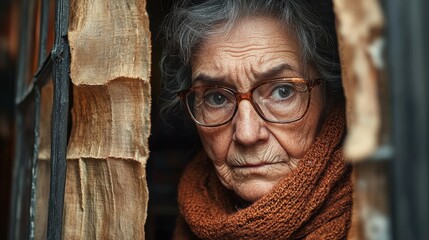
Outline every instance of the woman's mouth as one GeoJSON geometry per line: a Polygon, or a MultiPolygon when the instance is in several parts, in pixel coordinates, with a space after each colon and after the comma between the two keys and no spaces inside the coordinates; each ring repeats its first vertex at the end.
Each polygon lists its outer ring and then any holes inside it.
{"type": "Polygon", "coordinates": [[[234,167],[237,174],[238,173],[241,175],[265,175],[269,173],[271,168],[278,166],[279,163],[269,163],[262,162],[258,163],[248,163],[237,166],[234,167]]]}
{"type": "Polygon", "coordinates": [[[245,164],[237,167],[242,168],[254,168],[261,167],[267,165],[269,165],[269,163],[265,163],[261,162],[262,163],[249,164],[245,164]]]}

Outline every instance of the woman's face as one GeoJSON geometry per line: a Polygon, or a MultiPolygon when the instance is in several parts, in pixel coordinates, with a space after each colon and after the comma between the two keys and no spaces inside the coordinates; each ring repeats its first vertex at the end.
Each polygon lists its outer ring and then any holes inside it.
{"type": "MultiPolygon", "coordinates": [[[[208,156],[212,160],[219,178],[225,187],[232,190],[243,199],[252,202],[257,200],[272,190],[275,185],[291,171],[303,157],[315,138],[324,107],[321,87],[316,87],[312,89],[309,109],[305,116],[299,121],[287,124],[280,124],[270,123],[261,119],[249,101],[245,100],[240,102],[235,116],[229,123],[216,127],[197,127],[203,146],[208,156]]],[[[208,81],[216,79],[217,83],[233,88],[238,92],[247,92],[256,84],[263,80],[286,77],[302,77],[298,46],[295,38],[279,26],[277,20],[267,17],[254,17],[243,19],[227,33],[212,37],[204,41],[199,50],[191,60],[193,85],[208,85],[208,81]]]]}

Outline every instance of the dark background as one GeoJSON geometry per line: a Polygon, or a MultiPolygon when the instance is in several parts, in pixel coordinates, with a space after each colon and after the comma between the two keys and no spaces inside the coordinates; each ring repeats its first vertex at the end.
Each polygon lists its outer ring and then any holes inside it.
{"type": "Polygon", "coordinates": [[[14,153],[14,100],[16,67],[18,40],[18,31],[19,20],[17,4],[12,4],[10,0],[2,0],[0,3],[0,238],[4,239],[7,236],[8,226],[11,187],[12,161],[14,153]]]}

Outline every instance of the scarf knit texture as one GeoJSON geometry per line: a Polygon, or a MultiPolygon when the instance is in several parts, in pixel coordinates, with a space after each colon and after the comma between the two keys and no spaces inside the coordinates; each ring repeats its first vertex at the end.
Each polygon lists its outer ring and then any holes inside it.
{"type": "Polygon", "coordinates": [[[318,136],[303,158],[299,162],[295,169],[276,185],[272,191],[247,207],[241,209],[237,207],[238,202],[235,194],[223,186],[216,175],[215,170],[209,158],[202,152],[187,166],[179,184],[178,197],[180,214],[174,235],[174,239],[345,239],[351,222],[352,197],[351,166],[345,163],[341,147],[345,131],[345,118],[343,108],[337,107],[331,112],[325,122],[318,136]]]}

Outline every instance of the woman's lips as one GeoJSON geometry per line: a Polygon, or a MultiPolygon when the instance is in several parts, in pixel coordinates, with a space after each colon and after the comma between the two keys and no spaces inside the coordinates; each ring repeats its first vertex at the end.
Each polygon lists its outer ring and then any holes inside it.
{"type": "Polygon", "coordinates": [[[272,164],[274,163],[258,163],[254,164],[246,164],[239,166],[236,167],[243,168],[254,168],[263,166],[272,164]]]}
{"type": "Polygon", "coordinates": [[[266,175],[271,167],[279,163],[267,163],[261,162],[263,163],[242,164],[244,165],[235,166],[235,170],[237,174],[238,173],[242,175],[266,175]]]}

